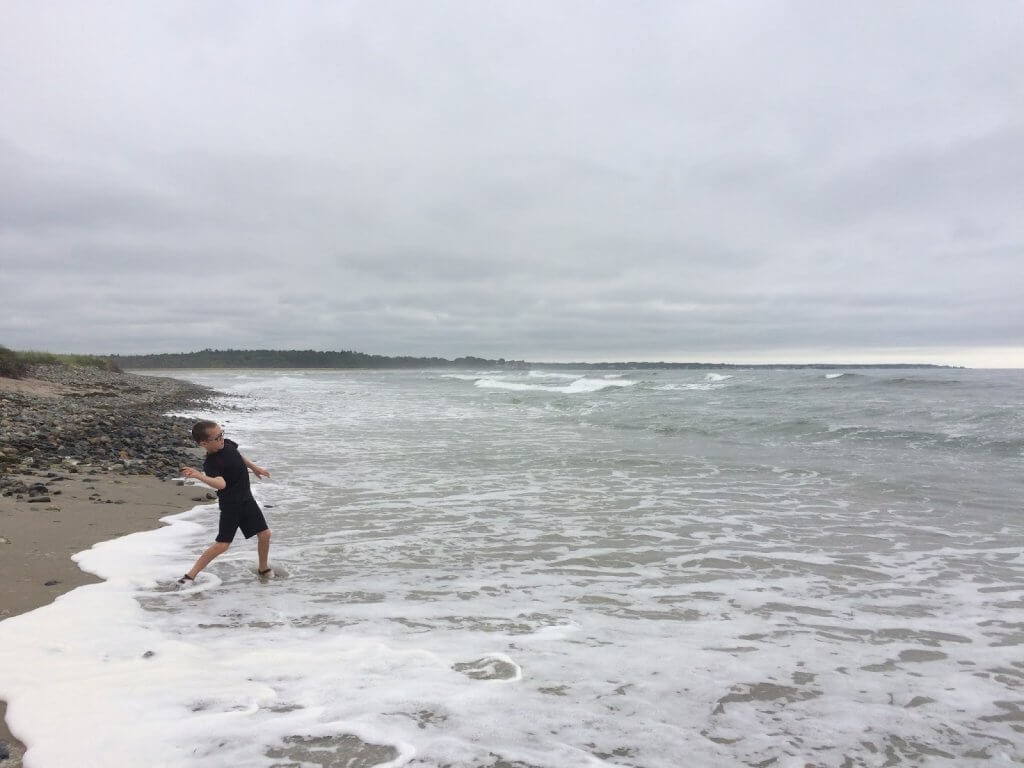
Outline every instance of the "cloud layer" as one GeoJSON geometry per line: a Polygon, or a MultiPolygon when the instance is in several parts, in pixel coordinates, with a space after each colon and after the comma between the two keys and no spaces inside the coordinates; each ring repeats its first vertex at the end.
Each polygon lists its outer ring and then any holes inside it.
{"type": "Polygon", "coordinates": [[[0,344],[59,351],[144,352],[239,347],[355,349],[374,353],[543,359],[788,360],[918,360],[1024,366],[1024,216],[1024,16],[1016,3],[837,6],[805,3],[480,3],[450,2],[240,4],[7,4],[0,9],[0,344]]]}

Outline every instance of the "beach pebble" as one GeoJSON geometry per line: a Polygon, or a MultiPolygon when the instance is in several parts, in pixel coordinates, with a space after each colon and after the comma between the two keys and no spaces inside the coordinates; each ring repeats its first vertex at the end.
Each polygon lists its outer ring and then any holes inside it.
{"type": "Polygon", "coordinates": [[[45,581],[44,586],[54,586],[61,583],[59,580],[50,580],[46,582],[45,581]]]}
{"type": "MultiPolygon", "coordinates": [[[[174,480],[179,467],[197,462],[197,451],[189,435],[192,420],[164,415],[169,412],[195,409],[196,402],[208,398],[210,390],[181,380],[54,365],[32,365],[29,377],[51,383],[61,396],[45,397],[0,390],[0,495],[37,505],[53,504],[60,491],[39,482],[41,476],[50,484],[71,478],[85,480],[112,472],[122,476],[147,474],[174,480]]],[[[92,501],[102,503],[97,493],[92,501]]]]}
{"type": "Polygon", "coordinates": [[[143,654],[143,658],[150,658],[154,656],[155,656],[155,652],[151,651],[152,650],[148,650],[143,654]]]}
{"type": "Polygon", "coordinates": [[[10,750],[8,745],[6,741],[0,740],[0,760],[5,760],[10,758],[10,750]]]}

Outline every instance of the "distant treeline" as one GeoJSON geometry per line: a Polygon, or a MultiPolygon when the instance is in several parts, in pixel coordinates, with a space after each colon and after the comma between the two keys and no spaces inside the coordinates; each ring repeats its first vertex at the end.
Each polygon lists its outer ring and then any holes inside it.
{"type": "Polygon", "coordinates": [[[434,357],[427,358],[406,356],[392,357],[348,351],[280,350],[218,350],[206,349],[198,352],[139,355],[111,355],[112,359],[124,369],[203,368],[297,368],[320,369],[369,368],[420,368],[509,366],[526,365],[520,361],[491,360],[475,357],[462,357],[452,360],[434,357]]]}
{"type": "Polygon", "coordinates": [[[875,364],[805,363],[730,364],[726,363],[683,362],[632,362],[586,363],[546,363],[526,364],[532,367],[555,369],[600,369],[627,370],[631,369],[654,370],[677,369],[720,370],[749,370],[753,369],[782,370],[817,369],[824,370],[889,369],[947,369],[953,366],[930,364],[900,363],[875,364]]]}
{"type": "Polygon", "coordinates": [[[491,368],[496,367],[519,368],[627,369],[791,369],[942,368],[949,367],[926,364],[770,364],[750,365],[719,363],[620,362],[606,363],[529,363],[521,360],[487,359],[470,356],[452,360],[435,357],[392,357],[348,351],[282,350],[216,350],[206,349],[198,352],[139,355],[111,355],[110,359],[122,369],[255,368],[296,368],[319,369],[370,368],[376,369],[417,368],[491,368]]]}

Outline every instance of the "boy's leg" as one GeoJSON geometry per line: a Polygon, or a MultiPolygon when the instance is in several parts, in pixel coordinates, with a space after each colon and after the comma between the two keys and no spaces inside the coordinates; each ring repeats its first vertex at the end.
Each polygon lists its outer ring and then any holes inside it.
{"type": "Polygon", "coordinates": [[[224,542],[216,541],[200,556],[192,568],[188,573],[189,578],[194,579],[204,569],[218,556],[224,553],[230,546],[230,542],[224,542]]]}
{"type": "Polygon", "coordinates": [[[257,534],[258,557],[259,561],[258,570],[262,573],[269,569],[268,561],[271,535],[271,530],[267,528],[257,534]]]}

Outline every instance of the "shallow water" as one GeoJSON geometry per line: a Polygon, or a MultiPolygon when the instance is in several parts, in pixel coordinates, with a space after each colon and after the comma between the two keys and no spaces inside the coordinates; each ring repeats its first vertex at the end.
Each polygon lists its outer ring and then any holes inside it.
{"type": "Polygon", "coordinates": [[[1006,765],[1024,761],[1024,523],[1021,518],[1024,378],[1019,371],[873,370],[839,376],[821,371],[443,372],[189,372],[184,376],[227,393],[215,415],[247,455],[274,473],[256,488],[275,533],[272,557],[288,574],[265,585],[253,576],[254,544],[239,542],[187,591],[165,587],[214,535],[217,512],[205,506],[181,516],[169,528],[108,543],[78,557],[81,566],[110,580],[71,592],[51,607],[0,623],[0,691],[37,767],[79,765],[371,765],[532,767],[730,765],[1006,765]]]}

